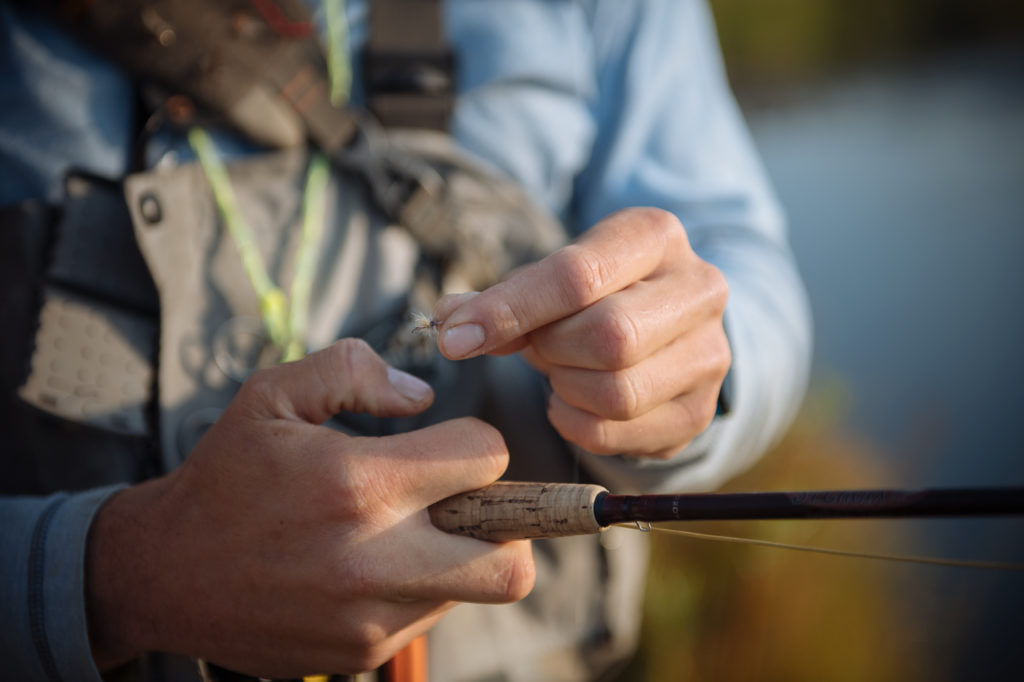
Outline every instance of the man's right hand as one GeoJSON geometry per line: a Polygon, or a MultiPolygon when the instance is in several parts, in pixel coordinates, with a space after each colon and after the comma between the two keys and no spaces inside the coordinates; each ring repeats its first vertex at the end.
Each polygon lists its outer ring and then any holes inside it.
{"type": "Polygon", "coordinates": [[[315,673],[350,673],[375,668],[410,640],[428,629],[456,602],[505,603],[523,598],[533,586],[534,570],[529,542],[494,544],[442,533],[431,525],[425,508],[442,498],[491,483],[505,470],[508,454],[498,431],[474,419],[455,420],[405,434],[381,438],[352,438],[320,425],[339,411],[364,411],[381,416],[413,415],[428,407],[433,397],[428,385],[390,368],[361,341],[344,340],[305,359],[255,373],[177,471],[118,493],[99,513],[91,530],[87,555],[87,598],[91,644],[98,666],[104,670],[151,650],[199,657],[237,671],[264,677],[294,677],[315,673]]]}

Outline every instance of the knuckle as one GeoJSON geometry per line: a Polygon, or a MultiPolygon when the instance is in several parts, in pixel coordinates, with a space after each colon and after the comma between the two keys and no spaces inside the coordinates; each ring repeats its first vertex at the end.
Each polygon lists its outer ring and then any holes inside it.
{"type": "Polygon", "coordinates": [[[501,576],[499,599],[501,603],[509,603],[518,601],[526,597],[532,589],[535,581],[535,567],[529,549],[518,553],[508,562],[501,576]]]}
{"type": "Polygon", "coordinates": [[[264,413],[279,414],[285,410],[286,397],[279,387],[277,368],[267,368],[255,371],[244,381],[235,398],[232,402],[242,406],[247,410],[253,413],[264,413]]]}
{"type": "Polygon", "coordinates": [[[322,354],[317,354],[317,358],[322,358],[324,366],[318,368],[322,376],[341,375],[354,379],[358,377],[366,364],[374,354],[371,348],[364,340],[355,338],[345,338],[335,342],[326,348],[322,354]]]}
{"type": "Polygon", "coordinates": [[[364,623],[358,625],[351,634],[349,640],[349,646],[352,653],[350,657],[352,668],[361,673],[377,669],[387,661],[393,653],[387,645],[388,638],[380,626],[373,623],[364,623]]]}
{"type": "Polygon", "coordinates": [[[609,268],[603,257],[594,251],[575,245],[569,245],[555,255],[558,259],[557,270],[561,275],[561,285],[563,297],[569,304],[578,308],[584,308],[599,299],[609,277],[609,268]]]}
{"type": "MultiPolygon", "coordinates": [[[[368,447],[359,449],[369,455],[364,457],[333,457],[336,463],[332,468],[323,470],[324,475],[318,480],[310,483],[310,487],[321,487],[315,496],[311,495],[324,517],[353,537],[361,537],[378,529],[383,524],[392,522],[396,513],[397,490],[405,483],[402,469],[386,457],[374,456],[375,451],[368,447]]],[[[338,564],[359,579],[359,585],[372,587],[378,582],[377,565],[360,563],[357,557],[339,556],[338,564]]]]}
{"type": "Polygon", "coordinates": [[[501,335],[514,338],[522,334],[528,325],[526,316],[519,306],[514,305],[508,301],[502,301],[493,312],[494,316],[494,327],[498,330],[501,335]]]}
{"type": "Polygon", "coordinates": [[[242,385],[238,392],[239,399],[246,401],[262,401],[271,397],[276,391],[273,377],[274,373],[272,369],[259,369],[248,376],[242,385]]]}
{"type": "Polygon", "coordinates": [[[328,385],[341,377],[349,388],[352,411],[365,411],[373,408],[373,404],[368,404],[373,395],[372,391],[368,390],[374,382],[370,377],[369,370],[373,367],[377,356],[368,344],[360,338],[344,338],[330,345],[320,354],[315,355],[318,361],[316,374],[324,385],[328,385]]]}
{"type": "Polygon", "coordinates": [[[680,248],[689,249],[689,244],[686,232],[678,217],[672,212],[655,207],[635,207],[623,210],[628,214],[631,225],[643,231],[647,238],[660,242],[663,248],[680,248]]]}
{"type": "Polygon", "coordinates": [[[595,419],[591,424],[580,430],[579,439],[575,442],[588,451],[597,455],[610,455],[618,453],[619,450],[611,440],[608,421],[600,419],[595,419]]]}
{"type": "Polygon", "coordinates": [[[348,476],[344,479],[341,494],[336,495],[334,511],[339,518],[352,522],[360,523],[369,521],[372,517],[379,504],[377,497],[377,486],[370,484],[370,477],[359,471],[357,466],[350,466],[348,476]]]}
{"type": "Polygon", "coordinates": [[[688,428],[684,429],[689,435],[693,436],[703,431],[710,424],[714,417],[716,408],[715,400],[711,398],[692,396],[682,402],[685,414],[685,421],[688,428]]]}
{"type": "Polygon", "coordinates": [[[638,385],[638,379],[633,373],[626,371],[616,371],[608,374],[607,379],[609,386],[604,393],[603,409],[606,417],[618,420],[627,420],[638,416],[642,407],[642,390],[638,385]]]}
{"type": "Polygon", "coordinates": [[[379,624],[373,621],[356,623],[349,636],[349,643],[365,656],[372,658],[376,654],[380,653],[381,646],[387,639],[387,634],[379,624]]]}
{"type": "Polygon", "coordinates": [[[701,260],[701,275],[708,301],[711,305],[713,310],[717,315],[721,315],[724,310],[729,297],[729,287],[727,279],[720,269],[708,262],[701,260]]]}
{"type": "Polygon", "coordinates": [[[610,454],[615,454],[619,451],[611,447],[609,426],[612,422],[582,410],[561,407],[553,401],[548,407],[548,417],[551,424],[562,438],[579,446],[592,453],[601,455],[610,454]]]}
{"type": "Polygon", "coordinates": [[[469,417],[460,420],[464,424],[466,441],[471,449],[475,454],[486,475],[496,478],[502,474],[507,466],[509,457],[508,450],[500,431],[491,425],[477,418],[469,417]]]}
{"type": "Polygon", "coordinates": [[[712,422],[716,414],[717,402],[714,398],[699,401],[701,406],[697,411],[698,426],[699,426],[698,432],[705,430],[712,422]]]}
{"type": "Polygon", "coordinates": [[[347,337],[338,340],[328,348],[334,349],[338,352],[348,356],[373,355],[373,351],[367,342],[363,339],[352,337],[347,337]]]}
{"type": "Polygon", "coordinates": [[[642,221],[647,228],[653,231],[668,234],[683,232],[681,223],[676,215],[672,212],[656,207],[647,206],[627,209],[634,213],[637,220],[642,221]]]}
{"type": "Polygon", "coordinates": [[[721,382],[724,378],[732,364],[732,353],[730,344],[724,328],[721,324],[707,326],[702,332],[699,349],[699,355],[695,358],[699,366],[699,380],[705,382],[721,382]]]}
{"type": "Polygon", "coordinates": [[[603,316],[599,324],[595,337],[600,345],[597,350],[600,360],[607,369],[622,369],[630,366],[635,363],[641,344],[641,332],[634,318],[624,311],[614,310],[603,316]]]}

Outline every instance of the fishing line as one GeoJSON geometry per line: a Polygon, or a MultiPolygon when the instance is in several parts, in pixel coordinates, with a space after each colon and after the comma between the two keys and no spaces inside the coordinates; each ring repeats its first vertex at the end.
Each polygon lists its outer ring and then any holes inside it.
{"type": "Polygon", "coordinates": [[[651,525],[648,529],[634,524],[620,523],[615,526],[645,532],[653,531],[696,539],[790,550],[852,558],[856,558],[952,567],[1019,572],[1024,572],[1024,563],[977,560],[967,560],[911,555],[902,555],[854,551],[785,543],[753,538],[747,538],[660,527],[651,525]]]}

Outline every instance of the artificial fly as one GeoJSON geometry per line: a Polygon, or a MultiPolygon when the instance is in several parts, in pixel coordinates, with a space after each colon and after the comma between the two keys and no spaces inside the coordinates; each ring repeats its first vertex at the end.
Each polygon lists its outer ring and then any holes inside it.
{"type": "Polygon", "coordinates": [[[436,338],[438,333],[441,322],[419,311],[415,311],[411,313],[412,333],[426,335],[432,338],[436,338]]]}

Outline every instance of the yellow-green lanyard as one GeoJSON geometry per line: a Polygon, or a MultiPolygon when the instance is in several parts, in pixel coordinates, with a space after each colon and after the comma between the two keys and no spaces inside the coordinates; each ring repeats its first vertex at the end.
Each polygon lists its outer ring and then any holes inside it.
{"type": "MultiPolygon", "coordinates": [[[[329,167],[326,158],[320,153],[313,154],[308,168],[304,192],[302,234],[296,258],[290,297],[286,295],[271,279],[252,232],[239,207],[226,170],[210,136],[201,128],[192,128],[187,135],[210,184],[222,218],[239,251],[245,272],[259,299],[261,316],[271,342],[282,351],[282,363],[298,359],[307,353],[304,338],[308,320],[309,301],[316,268],[316,250],[325,220],[326,190],[329,177],[329,167]]],[[[344,17],[344,0],[323,0],[328,36],[327,45],[331,103],[338,107],[348,100],[351,83],[351,73],[347,53],[347,26],[344,17]]]]}
{"type": "Polygon", "coordinates": [[[289,297],[271,279],[252,232],[240,209],[227,172],[209,135],[201,128],[192,128],[187,135],[210,184],[220,213],[227,229],[238,248],[246,275],[259,299],[261,316],[271,342],[282,351],[282,363],[298,359],[306,354],[304,339],[308,318],[308,307],[316,267],[317,247],[324,224],[326,189],[329,176],[327,159],[320,153],[312,155],[307,173],[303,202],[302,232],[289,297]]]}
{"type": "Polygon", "coordinates": [[[350,95],[351,81],[351,70],[348,57],[348,37],[347,22],[343,20],[345,11],[344,6],[344,0],[323,0],[323,6],[327,31],[327,62],[330,87],[330,101],[334,106],[339,107],[346,104],[350,95]]]}

